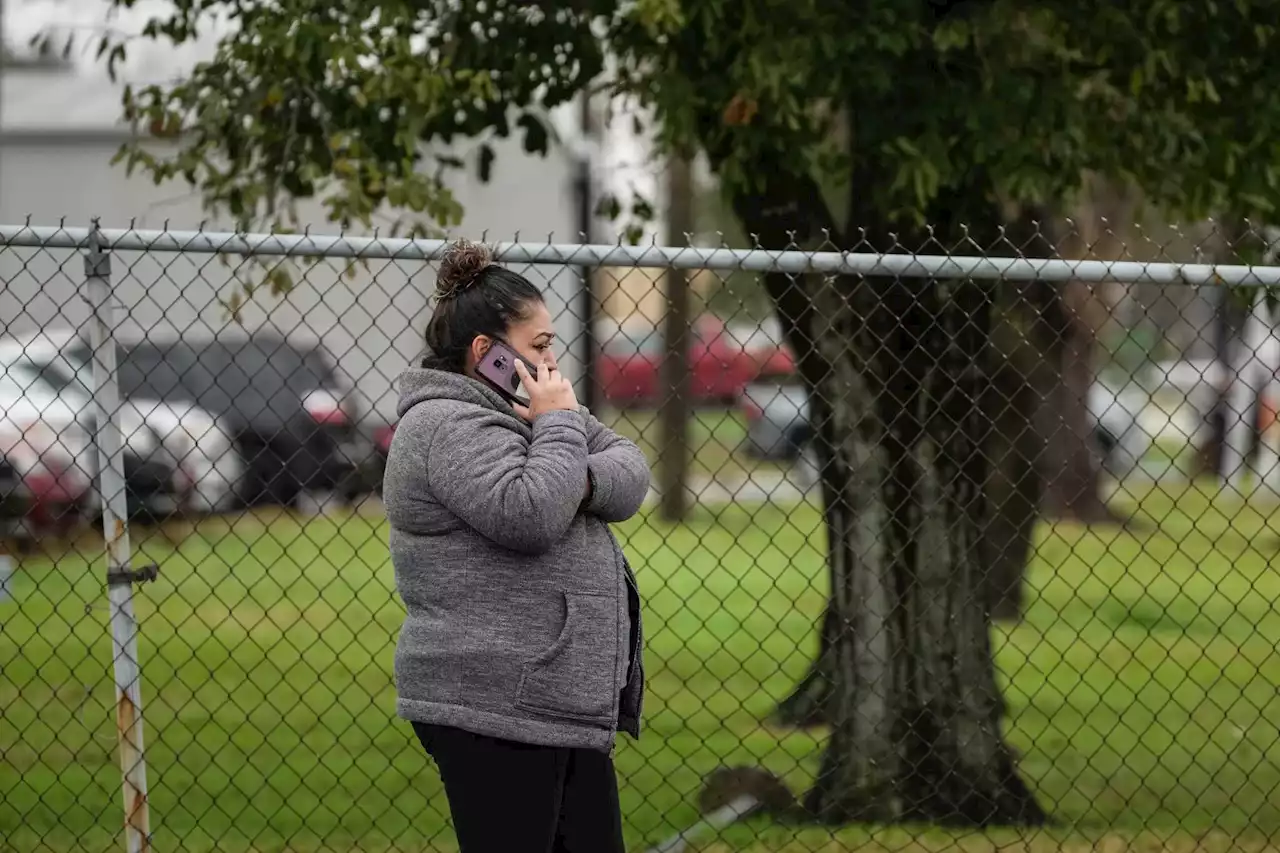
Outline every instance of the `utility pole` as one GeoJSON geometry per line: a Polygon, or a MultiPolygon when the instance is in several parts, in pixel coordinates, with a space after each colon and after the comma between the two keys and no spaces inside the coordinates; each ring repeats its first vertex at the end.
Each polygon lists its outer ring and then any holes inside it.
{"type": "MultiPolygon", "coordinates": [[[[7,45],[7,34],[3,25],[5,6],[4,1],[0,0],[0,136],[5,135],[5,120],[3,114],[3,81],[8,72],[10,55],[7,45]]],[[[0,138],[0,157],[4,152],[4,140],[0,138]]]]}
{"type": "MultiPolygon", "coordinates": [[[[580,336],[582,377],[580,401],[589,411],[596,412],[599,394],[598,381],[595,368],[597,343],[595,338],[596,312],[593,268],[582,264],[579,268],[581,279],[580,299],[576,313],[581,321],[580,336]]],[[[586,245],[593,242],[594,201],[592,190],[592,144],[594,130],[589,92],[584,90],[579,98],[581,143],[575,179],[578,227],[581,241],[586,245]]]]}
{"type": "MultiPolygon", "coordinates": [[[[667,307],[662,326],[665,349],[659,391],[661,396],[659,416],[661,433],[659,472],[661,517],[670,522],[683,521],[688,511],[687,485],[689,464],[688,425],[690,417],[689,344],[691,319],[689,282],[686,270],[668,269],[664,277],[667,307]]],[[[692,203],[691,169],[689,160],[674,153],[669,160],[667,178],[667,242],[669,246],[686,247],[694,230],[692,203]]]]}

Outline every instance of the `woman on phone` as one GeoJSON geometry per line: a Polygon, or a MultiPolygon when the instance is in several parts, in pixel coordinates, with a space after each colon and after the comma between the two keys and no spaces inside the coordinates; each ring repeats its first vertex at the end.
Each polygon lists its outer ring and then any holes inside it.
{"type": "Polygon", "coordinates": [[[493,263],[486,248],[460,240],[445,254],[437,280],[437,305],[426,329],[427,357],[400,377],[399,421],[384,474],[384,495],[397,588],[407,610],[395,657],[398,715],[408,720],[440,770],[462,853],[623,853],[617,783],[611,755],[618,730],[639,737],[643,684],[639,595],[632,572],[608,525],[637,513],[649,489],[649,466],[638,446],[608,429],[578,405],[571,385],[557,370],[551,316],[539,291],[526,278],[493,263]],[[514,368],[528,400],[520,403],[504,385],[483,377],[505,366],[514,368]],[[514,364],[494,355],[515,354],[514,364]]]}

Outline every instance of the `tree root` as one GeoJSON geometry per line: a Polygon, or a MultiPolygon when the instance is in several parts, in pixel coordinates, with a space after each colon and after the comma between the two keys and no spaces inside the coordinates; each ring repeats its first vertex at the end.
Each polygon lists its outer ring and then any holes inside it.
{"type": "Polygon", "coordinates": [[[788,697],[781,701],[772,716],[773,722],[779,725],[801,729],[810,729],[829,725],[831,718],[832,683],[824,665],[827,655],[821,653],[808,673],[788,697]]]}

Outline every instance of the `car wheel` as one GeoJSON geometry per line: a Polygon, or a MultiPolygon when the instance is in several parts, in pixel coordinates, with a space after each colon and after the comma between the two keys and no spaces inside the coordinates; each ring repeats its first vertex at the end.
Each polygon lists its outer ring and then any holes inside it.
{"type": "Polygon", "coordinates": [[[237,509],[248,509],[263,503],[266,497],[267,485],[262,475],[264,456],[261,446],[256,443],[237,442],[237,450],[241,458],[241,473],[233,488],[237,509]]]}

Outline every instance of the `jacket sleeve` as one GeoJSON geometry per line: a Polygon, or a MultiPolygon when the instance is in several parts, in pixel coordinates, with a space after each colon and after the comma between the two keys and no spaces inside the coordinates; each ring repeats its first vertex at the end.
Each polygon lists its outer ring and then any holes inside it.
{"type": "Polygon", "coordinates": [[[533,554],[544,553],[563,537],[578,513],[587,476],[587,442],[582,415],[571,411],[545,412],[533,422],[531,441],[502,423],[502,415],[479,409],[464,409],[442,420],[430,440],[427,462],[427,486],[433,496],[470,527],[492,541],[508,549],[533,554]]]}
{"type": "Polygon", "coordinates": [[[584,510],[610,522],[622,521],[631,517],[640,509],[648,493],[651,473],[647,459],[635,443],[619,435],[592,416],[585,408],[581,408],[586,432],[588,451],[588,465],[591,481],[591,493],[584,510]]]}

